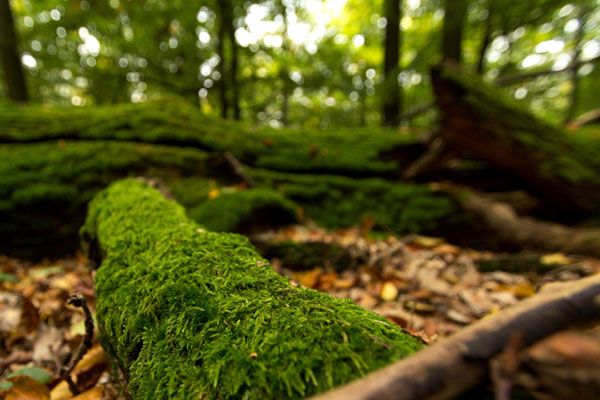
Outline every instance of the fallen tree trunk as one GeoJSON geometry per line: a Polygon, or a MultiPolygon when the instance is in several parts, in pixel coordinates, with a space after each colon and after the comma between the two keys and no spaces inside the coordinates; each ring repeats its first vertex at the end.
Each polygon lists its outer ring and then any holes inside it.
{"type": "Polygon", "coordinates": [[[246,165],[280,171],[312,173],[327,173],[357,177],[372,176],[400,176],[402,167],[412,161],[424,147],[414,135],[402,134],[386,129],[339,129],[323,131],[313,130],[275,129],[264,127],[257,128],[239,122],[210,117],[202,114],[194,106],[179,98],[175,97],[162,100],[136,104],[121,104],[88,108],[77,108],[65,110],[36,106],[4,107],[0,109],[0,143],[29,143],[62,140],[82,141],[93,140],[125,141],[193,148],[209,152],[229,153],[246,165]]]}
{"type": "Polygon", "coordinates": [[[139,180],[125,180],[112,185],[92,200],[82,233],[92,257],[101,261],[95,280],[97,296],[97,318],[104,345],[126,376],[130,393],[134,399],[233,398],[258,399],[300,398],[335,387],[405,356],[423,347],[420,341],[382,318],[347,301],[308,289],[296,288],[271,269],[243,236],[207,232],[185,217],[183,208],[139,180]]]}
{"type": "Polygon", "coordinates": [[[501,351],[513,336],[520,334],[524,345],[528,345],[574,324],[596,320],[600,317],[600,274],[567,284],[560,290],[544,292],[504,311],[495,317],[483,319],[458,333],[404,360],[400,361],[351,384],[314,398],[314,400],[385,400],[400,399],[404,400],[451,399],[473,387],[487,376],[490,359],[501,351]]]}
{"type": "Polygon", "coordinates": [[[490,199],[475,193],[469,192],[458,197],[461,205],[464,210],[480,217],[481,222],[487,226],[500,240],[508,244],[522,248],[530,248],[541,249],[554,252],[561,252],[581,254],[600,257],[600,229],[586,228],[576,228],[526,217],[519,216],[510,205],[490,199]]]}
{"type": "Polygon", "coordinates": [[[184,200],[190,211],[199,215],[213,214],[215,208],[221,211],[219,215],[226,213],[226,218],[206,220],[212,229],[231,230],[244,230],[255,225],[275,226],[296,221],[296,205],[275,191],[268,189],[247,190],[242,193],[232,193],[209,200],[208,176],[226,186],[238,180],[237,174],[221,162],[215,163],[213,155],[197,149],[126,142],[102,141],[55,141],[45,143],[0,145],[0,252],[28,258],[59,256],[77,249],[79,244],[78,231],[84,220],[87,203],[99,191],[115,180],[123,177],[144,175],[157,178],[171,189],[177,199],[184,200]],[[215,203],[223,206],[215,207],[215,203]]]}
{"type": "Polygon", "coordinates": [[[446,142],[456,150],[470,155],[525,182],[534,193],[541,194],[540,199],[547,204],[562,208],[561,215],[600,213],[600,158],[593,152],[597,145],[587,146],[569,137],[561,130],[544,123],[521,109],[525,106],[501,95],[498,90],[454,66],[446,64],[432,69],[432,76],[437,102],[441,112],[441,133],[446,142]]]}

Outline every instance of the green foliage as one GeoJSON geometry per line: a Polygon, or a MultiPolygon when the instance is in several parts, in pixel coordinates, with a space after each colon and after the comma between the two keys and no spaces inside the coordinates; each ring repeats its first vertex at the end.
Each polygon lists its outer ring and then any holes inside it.
{"type": "Polygon", "coordinates": [[[420,349],[421,343],[378,316],[347,301],[308,289],[294,288],[264,262],[245,238],[236,235],[207,232],[186,218],[184,209],[139,181],[126,180],[115,183],[95,197],[91,204],[82,235],[105,256],[96,276],[98,322],[105,345],[129,377],[129,389],[134,399],[235,398],[243,399],[300,398],[326,390],[354,379],[420,349]]]}
{"type": "Polygon", "coordinates": [[[296,222],[296,212],[297,206],[277,192],[266,188],[253,189],[224,193],[215,198],[212,198],[193,208],[188,213],[189,217],[212,231],[223,232],[237,232],[244,231],[250,227],[255,228],[262,225],[264,227],[286,225],[296,222]]]}
{"type": "Polygon", "coordinates": [[[377,178],[361,179],[352,179],[341,176],[285,174],[262,170],[253,170],[254,176],[261,182],[278,188],[285,196],[301,205],[306,216],[316,221],[319,225],[329,228],[347,227],[359,224],[364,218],[372,218],[376,229],[390,231],[400,234],[425,232],[436,228],[445,217],[458,209],[455,203],[447,194],[436,193],[424,186],[390,182],[377,178]]]}

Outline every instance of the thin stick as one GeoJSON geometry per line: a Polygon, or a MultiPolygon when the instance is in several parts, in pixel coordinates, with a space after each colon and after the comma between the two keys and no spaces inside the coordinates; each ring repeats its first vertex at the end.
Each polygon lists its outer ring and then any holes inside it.
{"type": "Polygon", "coordinates": [[[79,394],[80,392],[76,384],[71,377],[71,373],[74,368],[92,346],[93,335],[94,331],[94,324],[92,315],[84,296],[80,294],[74,294],[68,297],[67,303],[75,307],[82,308],[85,314],[85,334],[83,340],[74,356],[72,356],[68,364],[62,367],[60,373],[61,377],[66,381],[72,394],[75,395],[79,394]]]}

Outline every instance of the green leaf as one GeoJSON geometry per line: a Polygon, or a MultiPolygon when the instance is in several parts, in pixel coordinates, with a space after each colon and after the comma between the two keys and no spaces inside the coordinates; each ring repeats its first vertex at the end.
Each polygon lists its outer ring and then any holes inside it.
{"type": "Polygon", "coordinates": [[[45,384],[51,381],[53,377],[52,373],[45,369],[37,367],[27,367],[13,372],[7,375],[7,378],[11,378],[17,376],[27,376],[40,383],[45,384]]]}
{"type": "Polygon", "coordinates": [[[0,282],[11,282],[15,283],[18,282],[18,278],[16,275],[0,271],[0,282]]]}
{"type": "Polygon", "coordinates": [[[10,389],[13,385],[11,382],[7,381],[0,381],[0,392],[6,391],[10,389]]]}

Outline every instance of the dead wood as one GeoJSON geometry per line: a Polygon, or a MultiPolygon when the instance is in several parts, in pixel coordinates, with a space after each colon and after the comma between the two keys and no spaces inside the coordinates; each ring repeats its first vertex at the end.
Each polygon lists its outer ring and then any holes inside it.
{"type": "Polygon", "coordinates": [[[393,364],[364,378],[330,392],[313,398],[315,400],[331,400],[452,399],[476,385],[488,376],[490,359],[503,350],[510,339],[516,335],[521,335],[523,345],[529,345],[566,327],[600,318],[600,304],[598,300],[600,293],[600,274],[562,285],[559,289],[541,293],[493,317],[484,319],[448,338],[406,359],[393,364]]]}
{"type": "Polygon", "coordinates": [[[509,204],[493,200],[472,192],[467,195],[458,196],[463,209],[478,216],[481,222],[487,226],[502,242],[519,247],[531,247],[551,251],[559,251],[600,257],[600,229],[588,228],[576,228],[526,217],[519,216],[509,204]]]}

